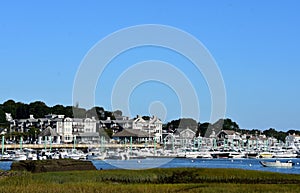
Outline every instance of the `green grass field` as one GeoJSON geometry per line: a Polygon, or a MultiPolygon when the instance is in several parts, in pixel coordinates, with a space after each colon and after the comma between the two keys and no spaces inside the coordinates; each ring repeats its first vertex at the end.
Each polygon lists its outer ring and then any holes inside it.
{"type": "Polygon", "coordinates": [[[116,170],[84,171],[55,172],[41,173],[15,172],[13,177],[0,177],[0,192],[26,192],[30,193],[45,192],[70,192],[74,193],[81,192],[116,192],[120,193],[125,192],[205,192],[245,192],[300,192],[300,175],[285,174],[266,172],[254,171],[235,169],[207,169],[181,168],[179,169],[161,169],[139,170],[116,170]]]}

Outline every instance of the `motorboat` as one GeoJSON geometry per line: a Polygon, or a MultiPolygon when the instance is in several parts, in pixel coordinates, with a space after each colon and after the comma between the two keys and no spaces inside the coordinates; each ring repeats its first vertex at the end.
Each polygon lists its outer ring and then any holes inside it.
{"type": "Polygon", "coordinates": [[[271,152],[263,152],[259,153],[259,158],[272,158],[274,154],[271,152]]]}
{"type": "Polygon", "coordinates": [[[289,160],[290,161],[284,162],[282,162],[278,160],[274,161],[276,162],[272,161],[274,162],[266,161],[260,161],[260,164],[265,167],[284,167],[288,168],[293,166],[294,164],[293,162],[289,160]]]}
{"type": "Polygon", "coordinates": [[[274,153],[273,157],[276,158],[295,158],[297,157],[297,153],[290,151],[276,151],[278,152],[274,153]]]}
{"type": "Polygon", "coordinates": [[[1,155],[0,156],[0,160],[3,161],[12,161],[13,160],[11,155],[6,152],[5,152],[1,155]]]}
{"type": "Polygon", "coordinates": [[[97,150],[93,150],[95,151],[91,151],[87,153],[86,158],[88,160],[104,160],[106,156],[106,152],[101,152],[97,150]]]}

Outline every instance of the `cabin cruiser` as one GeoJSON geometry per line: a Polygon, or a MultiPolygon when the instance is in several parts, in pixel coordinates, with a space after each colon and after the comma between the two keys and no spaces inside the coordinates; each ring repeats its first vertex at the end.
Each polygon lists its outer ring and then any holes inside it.
{"type": "Polygon", "coordinates": [[[292,161],[282,162],[278,160],[274,161],[276,162],[261,161],[260,162],[261,165],[265,167],[292,167],[294,164],[292,161]]]}

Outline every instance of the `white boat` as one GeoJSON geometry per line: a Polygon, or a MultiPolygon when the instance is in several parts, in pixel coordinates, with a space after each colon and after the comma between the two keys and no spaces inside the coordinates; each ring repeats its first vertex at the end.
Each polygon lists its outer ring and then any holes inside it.
{"type": "Polygon", "coordinates": [[[177,153],[171,150],[163,150],[163,151],[160,156],[160,157],[165,158],[176,158],[177,157],[177,153]]]}
{"type": "Polygon", "coordinates": [[[289,168],[287,167],[291,167],[295,164],[294,163],[290,161],[284,162],[282,162],[278,160],[274,161],[276,162],[261,161],[260,162],[261,165],[265,167],[285,167],[289,168]]]}
{"type": "Polygon", "coordinates": [[[274,153],[273,157],[276,158],[295,158],[297,157],[297,153],[295,153],[291,151],[279,151],[275,153],[274,153]]]}
{"type": "Polygon", "coordinates": [[[199,156],[199,152],[186,152],[186,155],[185,153],[186,158],[195,159],[199,156]]]}
{"type": "Polygon", "coordinates": [[[245,153],[244,152],[232,151],[229,153],[229,158],[244,158],[245,157],[245,153]]]}
{"type": "Polygon", "coordinates": [[[197,158],[205,158],[209,159],[213,158],[211,155],[211,153],[207,151],[203,152],[199,152],[199,154],[197,158]]]}
{"type": "Polygon", "coordinates": [[[25,154],[26,152],[27,160],[37,160],[37,151],[32,149],[24,149],[25,154]]]}
{"type": "Polygon", "coordinates": [[[0,155],[1,159],[0,160],[3,161],[12,161],[12,156],[6,152],[5,151],[3,155],[0,155]]]}
{"type": "Polygon", "coordinates": [[[107,151],[105,159],[113,159],[122,160],[126,160],[130,159],[129,153],[127,152],[116,150],[115,151],[111,150],[109,151],[107,151]]]}
{"type": "Polygon", "coordinates": [[[100,153],[102,152],[96,151],[92,151],[90,152],[86,155],[86,159],[89,160],[104,160],[106,157],[106,152],[100,153]]]}
{"type": "Polygon", "coordinates": [[[274,154],[271,152],[261,152],[260,154],[259,152],[259,157],[262,158],[272,158],[274,154]]]}
{"type": "Polygon", "coordinates": [[[141,155],[140,151],[136,149],[134,149],[130,151],[129,152],[130,159],[145,159],[148,158],[144,155],[141,155]]]}
{"type": "Polygon", "coordinates": [[[198,154],[197,158],[205,158],[209,159],[213,158],[211,154],[212,151],[210,147],[203,147],[199,149],[198,147],[198,154]]]}
{"type": "Polygon", "coordinates": [[[9,154],[8,155],[6,155],[7,158],[8,156],[9,155],[11,160],[14,161],[28,160],[27,159],[27,157],[25,152],[24,151],[16,150],[7,150],[5,154],[9,154]]]}
{"type": "Polygon", "coordinates": [[[259,158],[259,156],[258,152],[254,151],[248,151],[246,152],[245,153],[245,158],[259,158]]]}
{"type": "Polygon", "coordinates": [[[81,151],[80,150],[72,149],[73,150],[69,151],[66,157],[67,158],[78,160],[82,160],[86,159],[86,155],[81,151]]]}
{"type": "Polygon", "coordinates": [[[27,156],[26,156],[25,152],[17,150],[18,151],[14,151],[14,153],[12,155],[12,160],[15,161],[27,160],[27,156]]]}

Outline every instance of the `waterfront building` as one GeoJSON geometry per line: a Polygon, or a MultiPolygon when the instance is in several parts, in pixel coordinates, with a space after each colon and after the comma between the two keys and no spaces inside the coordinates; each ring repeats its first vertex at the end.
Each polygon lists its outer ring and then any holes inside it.
{"type": "Polygon", "coordinates": [[[238,132],[231,130],[220,130],[216,135],[218,139],[218,143],[224,146],[224,147],[227,146],[227,147],[231,146],[231,147],[235,146],[239,146],[240,142],[241,144],[242,142],[241,134],[238,132]]]}
{"type": "Polygon", "coordinates": [[[145,120],[140,116],[135,117],[137,118],[129,119],[129,117],[123,116],[116,116],[116,120],[110,120],[110,118],[104,121],[100,120],[100,128],[108,128],[112,129],[114,134],[120,132],[124,129],[129,129],[146,132],[148,135],[149,140],[154,140],[154,137],[157,143],[163,142],[162,141],[162,123],[160,119],[158,117],[154,116],[150,117],[149,120],[145,120]]]}
{"type": "Polygon", "coordinates": [[[293,134],[291,136],[291,134],[286,137],[285,140],[287,145],[290,146],[294,146],[298,148],[299,150],[300,148],[300,136],[295,134],[295,133],[293,134]]]}
{"type": "Polygon", "coordinates": [[[132,139],[132,143],[144,143],[149,141],[153,141],[154,140],[154,136],[152,135],[149,136],[149,133],[146,132],[139,129],[123,129],[123,130],[113,135],[112,138],[120,143],[128,143],[130,142],[130,138],[132,139]]]}

